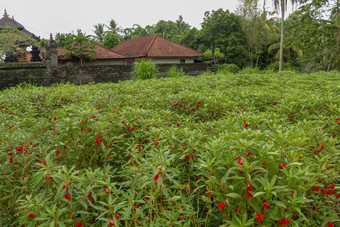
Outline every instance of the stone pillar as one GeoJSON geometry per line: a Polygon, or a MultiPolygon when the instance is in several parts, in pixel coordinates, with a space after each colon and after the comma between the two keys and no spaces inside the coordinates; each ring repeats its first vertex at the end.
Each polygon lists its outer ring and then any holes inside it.
{"type": "Polygon", "coordinates": [[[46,61],[48,70],[49,69],[57,69],[58,67],[58,58],[57,43],[53,38],[52,34],[50,34],[50,40],[46,42],[45,46],[46,50],[46,51],[43,55],[43,56],[46,61]]]}

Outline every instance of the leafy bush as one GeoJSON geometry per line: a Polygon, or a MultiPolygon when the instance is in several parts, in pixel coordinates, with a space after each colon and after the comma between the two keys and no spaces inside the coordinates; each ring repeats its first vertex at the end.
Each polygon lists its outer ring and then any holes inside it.
{"type": "Polygon", "coordinates": [[[157,67],[150,59],[146,61],[144,59],[134,65],[133,72],[137,79],[143,79],[141,80],[157,78],[157,67]]]}
{"type": "Polygon", "coordinates": [[[309,75],[262,74],[212,75],[155,80],[151,83],[141,80],[78,86],[70,84],[58,84],[53,87],[19,87],[0,91],[0,211],[0,226],[192,226],[288,226],[312,226],[339,225],[340,119],[339,96],[340,72],[325,73],[320,72],[309,75]]]}
{"type": "Polygon", "coordinates": [[[168,75],[168,77],[183,77],[184,75],[182,68],[178,69],[179,68],[175,65],[171,66],[167,71],[168,75]]]}
{"type": "MultiPolygon", "coordinates": [[[[273,63],[272,63],[267,66],[266,69],[268,70],[272,70],[276,72],[279,70],[279,63],[278,61],[273,63]]],[[[290,63],[284,62],[283,63],[282,67],[284,71],[285,70],[291,71],[294,70],[294,66],[293,68],[290,63]]]]}
{"type": "Polygon", "coordinates": [[[261,73],[261,70],[259,68],[255,67],[251,68],[253,67],[246,67],[239,71],[240,74],[257,74],[261,73]]]}
{"type": "Polygon", "coordinates": [[[220,65],[217,65],[217,73],[221,74],[234,73],[234,74],[240,71],[239,67],[237,65],[233,64],[224,64],[220,65]]]}

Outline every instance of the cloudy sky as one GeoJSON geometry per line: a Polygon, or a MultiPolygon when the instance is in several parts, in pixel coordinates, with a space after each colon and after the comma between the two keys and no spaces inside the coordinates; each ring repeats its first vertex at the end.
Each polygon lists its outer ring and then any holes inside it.
{"type": "Polygon", "coordinates": [[[88,34],[93,34],[93,25],[100,23],[108,24],[109,19],[114,19],[122,28],[132,27],[134,23],[143,26],[155,24],[160,20],[171,20],[175,21],[181,14],[185,22],[189,23],[192,27],[200,28],[200,24],[203,20],[204,12],[214,10],[221,8],[233,11],[237,8],[238,0],[141,0],[52,0],[0,0],[0,12],[3,14],[5,7],[11,18],[13,15],[15,20],[24,25],[26,29],[41,37],[49,37],[49,33],[67,33],[81,29],[88,34]]]}

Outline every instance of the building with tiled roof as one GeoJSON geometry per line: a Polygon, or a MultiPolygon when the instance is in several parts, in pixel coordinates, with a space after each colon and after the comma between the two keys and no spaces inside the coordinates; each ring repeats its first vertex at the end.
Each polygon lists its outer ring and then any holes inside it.
{"type": "MultiPolygon", "coordinates": [[[[124,56],[106,48],[98,44],[96,44],[96,50],[95,48],[96,53],[96,57],[95,58],[90,64],[96,64],[101,65],[105,64],[109,65],[115,64],[113,65],[121,64],[125,64],[125,62],[126,56],[124,56]]],[[[58,54],[58,61],[59,65],[62,65],[68,62],[71,62],[76,64],[80,63],[78,58],[74,58],[66,57],[67,50],[62,48],[57,48],[58,54]]],[[[44,52],[46,52],[46,48],[42,48],[40,49],[41,57],[42,57],[44,52]]],[[[28,54],[28,58],[32,57],[30,56],[32,55],[28,54]]]]}
{"type": "Polygon", "coordinates": [[[111,50],[117,53],[124,55],[128,58],[133,62],[139,61],[141,59],[151,59],[157,64],[194,63],[195,58],[203,57],[203,54],[198,52],[195,50],[167,39],[158,35],[152,35],[128,40],[112,48],[111,50]]]}

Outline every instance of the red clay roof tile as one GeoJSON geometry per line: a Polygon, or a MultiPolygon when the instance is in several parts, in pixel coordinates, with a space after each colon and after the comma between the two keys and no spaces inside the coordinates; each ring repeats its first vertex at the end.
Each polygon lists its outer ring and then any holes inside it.
{"type": "Polygon", "coordinates": [[[203,57],[203,54],[196,51],[190,48],[177,43],[170,40],[157,35],[153,35],[151,36],[147,36],[128,40],[110,49],[116,52],[132,58],[143,57],[203,57]]]}

